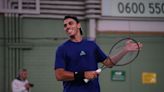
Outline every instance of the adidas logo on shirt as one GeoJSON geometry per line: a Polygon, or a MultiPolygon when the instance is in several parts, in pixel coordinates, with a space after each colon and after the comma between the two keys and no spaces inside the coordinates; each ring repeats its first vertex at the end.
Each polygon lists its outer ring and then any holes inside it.
{"type": "Polygon", "coordinates": [[[81,51],[80,54],[80,56],[83,56],[87,54],[83,51],[81,51]]]}

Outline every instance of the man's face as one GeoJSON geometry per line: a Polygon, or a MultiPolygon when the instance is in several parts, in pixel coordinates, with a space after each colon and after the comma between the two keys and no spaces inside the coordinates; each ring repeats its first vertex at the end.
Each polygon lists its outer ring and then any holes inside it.
{"type": "Polygon", "coordinates": [[[21,71],[20,74],[21,79],[25,80],[26,78],[27,80],[28,75],[27,71],[21,71]]]}
{"type": "Polygon", "coordinates": [[[77,23],[74,19],[70,18],[66,19],[64,21],[64,29],[67,33],[69,36],[74,36],[79,32],[81,31],[79,31],[80,25],[80,23],[77,23]]]}

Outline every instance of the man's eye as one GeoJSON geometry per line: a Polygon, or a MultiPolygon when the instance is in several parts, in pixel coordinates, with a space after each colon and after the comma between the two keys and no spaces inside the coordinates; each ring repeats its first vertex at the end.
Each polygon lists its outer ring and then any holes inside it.
{"type": "Polygon", "coordinates": [[[64,24],[64,27],[67,27],[67,25],[73,25],[73,22],[68,22],[68,24],[64,24]]]}
{"type": "Polygon", "coordinates": [[[74,22],[69,22],[69,25],[72,25],[73,23],[74,22]]]}
{"type": "Polygon", "coordinates": [[[64,27],[68,26],[66,25],[68,24],[64,24],[64,27]]]}

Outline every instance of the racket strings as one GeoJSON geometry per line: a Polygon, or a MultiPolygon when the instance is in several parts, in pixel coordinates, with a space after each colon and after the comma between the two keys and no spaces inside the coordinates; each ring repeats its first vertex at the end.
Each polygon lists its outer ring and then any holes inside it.
{"type": "Polygon", "coordinates": [[[126,38],[122,39],[118,41],[114,44],[109,52],[110,57],[109,55],[106,60],[103,62],[109,62],[112,64],[110,66],[106,66],[103,64],[99,69],[103,70],[107,68],[110,68],[114,66],[123,66],[128,64],[132,62],[138,57],[140,50],[140,47],[137,41],[131,38],[126,38]],[[136,52],[130,52],[126,55],[122,57],[124,58],[119,61],[120,62],[115,63],[113,62],[110,56],[114,55],[119,52],[119,51],[123,49],[123,47],[127,44],[125,43],[129,40],[131,40],[132,43],[136,43],[138,48],[139,48],[136,52]]]}
{"type": "Polygon", "coordinates": [[[109,52],[109,55],[112,55],[110,56],[115,55],[118,53],[124,48],[127,43],[128,45],[127,41],[128,42],[136,43],[137,47],[138,48],[139,48],[138,50],[134,52],[130,52],[124,56],[123,55],[122,59],[119,60],[119,63],[118,61],[116,65],[111,59],[111,63],[116,66],[121,66],[126,65],[130,63],[135,60],[138,56],[140,50],[140,47],[137,41],[133,39],[128,37],[129,38],[125,38],[118,41],[114,44],[109,52]]]}

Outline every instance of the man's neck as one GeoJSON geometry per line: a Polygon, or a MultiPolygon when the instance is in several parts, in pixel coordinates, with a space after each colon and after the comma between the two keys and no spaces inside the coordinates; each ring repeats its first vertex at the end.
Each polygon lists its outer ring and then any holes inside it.
{"type": "Polygon", "coordinates": [[[21,81],[25,81],[26,79],[19,77],[16,78],[21,81]]]}
{"type": "Polygon", "coordinates": [[[76,42],[81,42],[83,38],[81,35],[78,35],[70,37],[71,41],[76,42]]]}

